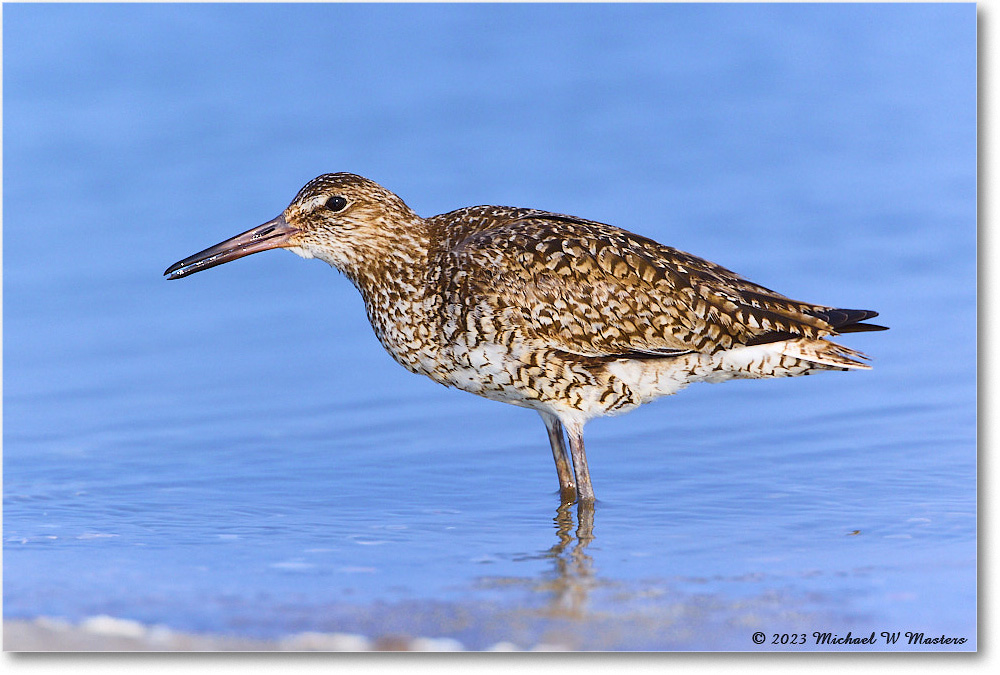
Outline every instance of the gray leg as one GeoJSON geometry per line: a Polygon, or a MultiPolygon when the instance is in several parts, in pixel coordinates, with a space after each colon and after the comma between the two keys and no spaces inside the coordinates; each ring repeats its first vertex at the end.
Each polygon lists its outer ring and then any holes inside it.
{"type": "Polygon", "coordinates": [[[576,497],[576,487],[570,462],[570,457],[565,445],[562,425],[556,416],[546,412],[539,411],[547,430],[555,462],[560,485],[560,492],[563,502],[572,502],[576,497]]]}
{"type": "Polygon", "coordinates": [[[582,425],[567,426],[567,431],[576,479],[578,503],[594,503],[595,497],[588,469],[584,446],[582,425]]]}

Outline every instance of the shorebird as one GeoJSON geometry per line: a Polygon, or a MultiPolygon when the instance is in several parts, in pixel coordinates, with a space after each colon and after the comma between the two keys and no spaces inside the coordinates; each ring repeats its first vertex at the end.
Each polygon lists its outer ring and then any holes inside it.
{"type": "Polygon", "coordinates": [[[284,247],[304,258],[320,258],[345,274],[360,292],[377,339],[398,363],[441,384],[538,411],[546,427],[564,500],[592,504],[595,498],[585,455],[583,427],[591,418],[622,413],[699,381],[796,376],[823,370],[868,369],[864,354],[826,339],[841,333],[886,329],[863,321],[878,315],[876,311],[844,309],[795,301],[752,282],[716,264],[611,225],[542,210],[497,206],[472,206],[428,218],[419,217],[400,197],[371,180],[348,173],[324,174],[308,182],[278,217],[171,265],[164,274],[173,280],[264,250],[284,247]]]}

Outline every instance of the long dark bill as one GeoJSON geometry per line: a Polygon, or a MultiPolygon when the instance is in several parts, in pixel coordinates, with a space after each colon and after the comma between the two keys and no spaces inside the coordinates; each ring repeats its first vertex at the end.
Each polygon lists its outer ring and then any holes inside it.
{"type": "Polygon", "coordinates": [[[164,273],[170,279],[177,279],[261,251],[285,246],[298,229],[287,224],[282,214],[276,218],[261,225],[186,258],[170,266],[164,273]]]}

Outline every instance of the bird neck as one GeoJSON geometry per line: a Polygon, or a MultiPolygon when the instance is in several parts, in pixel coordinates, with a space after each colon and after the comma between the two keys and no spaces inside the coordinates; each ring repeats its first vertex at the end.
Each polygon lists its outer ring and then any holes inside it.
{"type": "Polygon", "coordinates": [[[413,292],[408,287],[419,285],[418,280],[426,273],[429,244],[429,238],[423,219],[417,218],[403,226],[381,228],[378,236],[364,242],[356,244],[350,260],[338,265],[367,300],[369,295],[400,289],[408,293],[413,292]]]}
{"type": "Polygon", "coordinates": [[[430,240],[426,221],[415,216],[404,224],[397,222],[390,226],[381,226],[378,238],[373,238],[356,248],[347,264],[337,265],[361,293],[369,319],[379,340],[394,357],[406,341],[405,337],[414,327],[424,322],[430,240]]]}

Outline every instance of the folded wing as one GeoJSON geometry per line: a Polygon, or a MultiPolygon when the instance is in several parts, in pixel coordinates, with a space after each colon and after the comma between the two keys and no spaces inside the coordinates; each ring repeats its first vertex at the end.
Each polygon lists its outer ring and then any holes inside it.
{"type": "Polygon", "coordinates": [[[456,284],[477,286],[453,297],[497,296],[496,306],[504,307],[502,321],[516,323],[520,331],[561,350],[584,356],[648,358],[670,357],[693,351],[711,353],[743,345],[756,345],[802,337],[817,339],[844,332],[884,329],[862,322],[877,315],[875,311],[839,309],[795,301],[750,281],[718,265],[651,240],[605,224],[539,211],[518,211],[518,216],[503,224],[465,237],[450,250],[451,264],[459,271],[456,284]]]}

